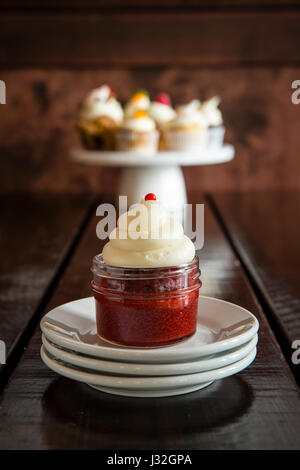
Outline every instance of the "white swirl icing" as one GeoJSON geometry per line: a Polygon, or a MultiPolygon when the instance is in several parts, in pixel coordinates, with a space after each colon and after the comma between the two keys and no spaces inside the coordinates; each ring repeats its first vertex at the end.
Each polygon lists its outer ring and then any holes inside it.
{"type": "Polygon", "coordinates": [[[183,128],[194,127],[207,128],[207,121],[204,114],[200,109],[200,100],[194,100],[187,104],[188,105],[181,106],[177,109],[177,113],[176,118],[169,124],[173,128],[183,128]]]}
{"type": "Polygon", "coordinates": [[[152,118],[159,124],[164,124],[169,122],[176,117],[176,113],[174,109],[172,107],[162,103],[158,102],[152,102],[150,106],[149,113],[152,118]]]}
{"type": "Polygon", "coordinates": [[[85,101],[83,107],[81,114],[81,118],[85,120],[91,121],[95,119],[100,116],[107,116],[109,117],[118,123],[122,121],[124,113],[121,104],[117,101],[115,97],[111,96],[111,90],[106,84],[100,87],[91,91],[85,101]]]}
{"type": "Polygon", "coordinates": [[[134,117],[126,119],[123,124],[122,127],[124,129],[130,130],[138,132],[149,132],[154,130],[156,126],[155,127],[155,122],[148,116],[145,116],[141,117],[134,117]]]}
{"type": "Polygon", "coordinates": [[[175,266],[191,262],[195,255],[195,250],[194,245],[190,239],[184,235],[183,226],[176,220],[168,217],[167,213],[163,206],[156,201],[149,201],[142,200],[140,204],[135,205],[135,207],[119,217],[117,226],[110,234],[110,241],[105,245],[102,253],[105,263],[112,266],[139,267],[143,268],[154,267],[175,266]]]}
{"type": "Polygon", "coordinates": [[[177,113],[186,113],[199,110],[201,104],[199,100],[197,99],[195,99],[184,105],[179,106],[177,109],[177,113]]]}
{"type": "Polygon", "coordinates": [[[201,109],[206,119],[209,126],[217,126],[222,125],[223,121],[222,114],[219,108],[218,107],[221,101],[219,97],[217,96],[216,96],[206,101],[202,104],[200,109],[201,109]]]}

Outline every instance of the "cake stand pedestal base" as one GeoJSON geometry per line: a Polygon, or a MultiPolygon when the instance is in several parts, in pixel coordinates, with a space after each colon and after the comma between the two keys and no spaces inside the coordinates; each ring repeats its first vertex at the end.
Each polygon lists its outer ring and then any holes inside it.
{"type": "Polygon", "coordinates": [[[118,200],[119,195],[127,196],[129,206],[140,201],[147,193],[151,192],[156,194],[158,200],[166,207],[173,217],[177,217],[182,220],[184,205],[187,201],[186,188],[181,166],[193,166],[219,164],[231,161],[234,157],[234,149],[232,145],[226,144],[215,148],[207,148],[197,151],[190,152],[178,151],[167,151],[159,152],[154,155],[140,155],[136,152],[106,151],[96,151],[81,149],[74,149],[71,151],[73,160],[86,165],[115,167],[117,166],[122,168],[121,180],[116,197],[118,200]]]}
{"type": "Polygon", "coordinates": [[[166,207],[168,211],[174,215],[178,213],[179,217],[183,212],[183,208],[187,201],[186,188],[182,169],[178,166],[146,166],[126,167],[122,169],[121,177],[118,195],[128,196],[128,206],[140,201],[147,193],[151,192],[155,194],[160,202],[166,207]]]}

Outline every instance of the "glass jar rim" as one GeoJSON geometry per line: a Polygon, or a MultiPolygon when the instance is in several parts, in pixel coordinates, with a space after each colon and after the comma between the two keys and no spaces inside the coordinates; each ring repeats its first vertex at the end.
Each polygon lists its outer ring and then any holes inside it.
{"type": "Polygon", "coordinates": [[[91,270],[95,276],[106,277],[120,279],[152,279],[170,276],[182,275],[183,272],[190,272],[196,268],[200,275],[199,264],[199,258],[196,254],[191,262],[179,265],[155,267],[138,267],[116,266],[109,265],[104,262],[102,254],[99,254],[93,257],[93,261],[91,270]]]}

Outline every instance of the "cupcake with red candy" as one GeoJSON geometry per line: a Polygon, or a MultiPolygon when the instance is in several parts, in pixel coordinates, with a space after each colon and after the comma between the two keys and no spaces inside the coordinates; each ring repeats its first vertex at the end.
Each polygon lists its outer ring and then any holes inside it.
{"type": "Polygon", "coordinates": [[[115,229],[111,232],[109,241],[105,246],[101,254],[94,257],[92,266],[93,278],[92,284],[96,306],[97,329],[99,336],[111,342],[128,346],[151,347],[171,344],[189,337],[195,332],[197,321],[198,293],[201,286],[199,264],[192,241],[186,236],[180,222],[170,217],[165,209],[156,199],[154,193],[149,193],[142,200],[126,213],[121,215],[115,229]]]}
{"type": "Polygon", "coordinates": [[[124,120],[121,127],[116,134],[116,149],[120,151],[127,151],[137,153],[144,155],[151,155],[156,153],[158,146],[158,141],[159,135],[154,120],[150,117],[146,111],[139,109],[141,110],[136,110],[132,116],[130,115],[126,118],[124,120]]]}
{"type": "Polygon", "coordinates": [[[150,105],[149,114],[155,122],[160,133],[159,147],[161,150],[165,149],[164,134],[166,130],[169,123],[176,117],[176,113],[172,106],[171,100],[170,96],[166,93],[159,93],[156,98],[150,105]]]}
{"type": "Polygon", "coordinates": [[[121,104],[117,101],[115,92],[108,85],[104,85],[91,91],[84,102],[82,107],[80,119],[77,124],[77,128],[84,146],[89,149],[93,150],[97,149],[102,150],[115,150],[115,135],[117,130],[120,126],[123,119],[123,110],[121,104]]]}

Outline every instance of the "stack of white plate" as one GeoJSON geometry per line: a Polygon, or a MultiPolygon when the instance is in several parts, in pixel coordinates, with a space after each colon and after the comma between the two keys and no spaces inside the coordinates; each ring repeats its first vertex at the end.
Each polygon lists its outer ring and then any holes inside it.
{"type": "Polygon", "coordinates": [[[118,395],[134,397],[160,397],[178,395],[195,391],[205,387],[215,381],[237,373],[249,366],[256,356],[258,322],[253,314],[241,307],[218,299],[200,296],[199,299],[197,332],[190,338],[171,346],[156,348],[138,348],[117,346],[103,340],[97,336],[95,318],[95,307],[93,298],[80,299],[58,307],[49,312],[41,321],[42,339],[41,357],[48,367],[61,375],[87,384],[100,391],[118,395]]]}

